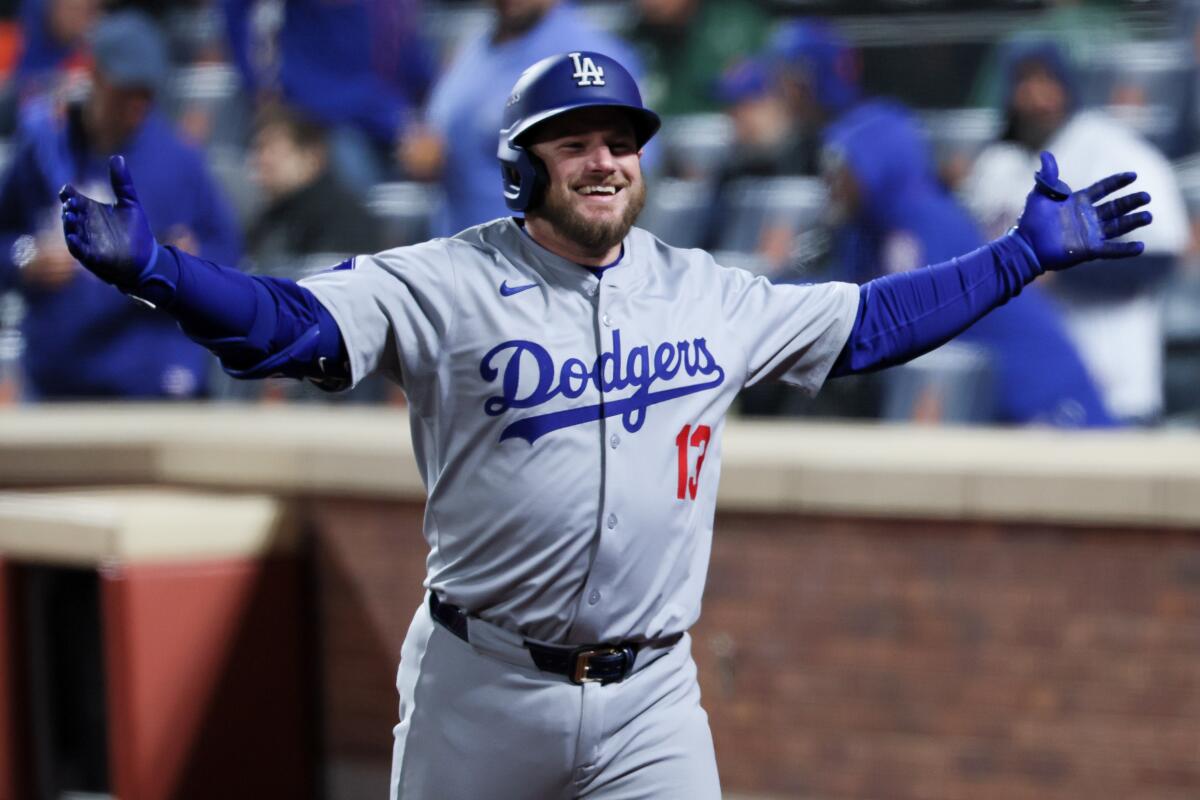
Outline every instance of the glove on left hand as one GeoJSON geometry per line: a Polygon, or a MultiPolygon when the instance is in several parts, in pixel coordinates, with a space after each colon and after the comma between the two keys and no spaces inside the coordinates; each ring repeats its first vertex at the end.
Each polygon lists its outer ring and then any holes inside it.
{"type": "Polygon", "coordinates": [[[64,186],[60,192],[64,233],[68,249],[77,260],[103,280],[127,291],[134,289],[151,266],[156,255],[157,245],[139,201],[123,156],[116,155],[109,159],[110,178],[116,203],[112,205],[100,203],[80,193],[71,185],[64,186]]]}
{"type": "Polygon", "coordinates": [[[1126,195],[1101,205],[1092,205],[1102,198],[1132,183],[1137,177],[1133,172],[1119,173],[1103,179],[1083,190],[1074,192],[1058,176],[1058,167],[1052,153],[1041,152],[1041,170],[1035,176],[1036,185],[1029,195],[1015,231],[1033,250],[1043,270],[1060,270],[1091,259],[1113,259],[1140,255],[1144,248],[1143,242],[1117,242],[1112,240],[1150,223],[1152,219],[1150,212],[1129,213],[1150,202],[1150,195],[1144,192],[1126,195]]]}

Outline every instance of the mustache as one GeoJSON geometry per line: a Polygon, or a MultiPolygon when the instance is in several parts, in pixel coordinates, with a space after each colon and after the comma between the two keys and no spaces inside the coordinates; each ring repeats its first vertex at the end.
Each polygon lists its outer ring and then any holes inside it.
{"type": "Polygon", "coordinates": [[[618,189],[627,188],[633,184],[629,181],[614,182],[605,180],[606,181],[586,181],[575,184],[570,187],[574,190],[590,186],[594,186],[613,187],[618,189]]]}

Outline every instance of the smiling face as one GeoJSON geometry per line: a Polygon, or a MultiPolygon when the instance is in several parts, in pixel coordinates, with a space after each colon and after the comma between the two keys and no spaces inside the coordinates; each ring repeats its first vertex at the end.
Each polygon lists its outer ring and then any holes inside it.
{"type": "Polygon", "coordinates": [[[559,116],[538,127],[528,147],[545,165],[549,181],[542,204],[527,214],[529,232],[550,249],[580,263],[604,264],[619,256],[619,247],[645,204],[645,189],[640,166],[641,153],[633,126],[625,112],[608,108],[585,108],[559,116]]]}

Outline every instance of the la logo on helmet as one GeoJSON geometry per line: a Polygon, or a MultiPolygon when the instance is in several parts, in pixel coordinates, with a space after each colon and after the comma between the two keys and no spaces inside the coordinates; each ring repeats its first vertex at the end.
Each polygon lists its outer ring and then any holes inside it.
{"type": "Polygon", "coordinates": [[[601,86],[605,85],[603,68],[597,66],[590,56],[584,56],[579,52],[574,52],[569,54],[574,66],[574,72],[572,77],[576,79],[577,85],[582,87],[591,86],[601,86]]]}

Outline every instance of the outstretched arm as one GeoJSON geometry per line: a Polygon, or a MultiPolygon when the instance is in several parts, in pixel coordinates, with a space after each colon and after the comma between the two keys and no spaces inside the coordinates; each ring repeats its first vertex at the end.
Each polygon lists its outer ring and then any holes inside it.
{"type": "Polygon", "coordinates": [[[988,312],[1018,294],[1024,286],[1046,270],[1062,270],[1088,260],[1124,258],[1142,253],[1143,243],[1111,241],[1152,221],[1148,211],[1133,212],[1151,201],[1147,192],[1133,193],[1099,205],[1100,200],[1135,181],[1135,173],[1123,173],[1111,176],[1075,193],[1058,176],[1058,167],[1051,153],[1042,153],[1042,165],[1017,226],[1004,236],[975,251],[942,264],[883,277],[861,285],[857,319],[846,344],[831,372],[835,376],[867,372],[902,363],[937,347],[956,336],[988,312]]]}
{"type": "Polygon", "coordinates": [[[289,280],[245,275],[238,271],[156,243],[123,158],[115,155],[108,164],[116,203],[110,205],[91,200],[69,185],[60,191],[65,239],[72,255],[90,271],[132,297],[174,315],[187,335],[213,351],[229,374],[245,379],[276,375],[313,379],[325,388],[338,389],[349,383],[349,369],[340,331],[331,316],[310,291],[289,280]]]}

